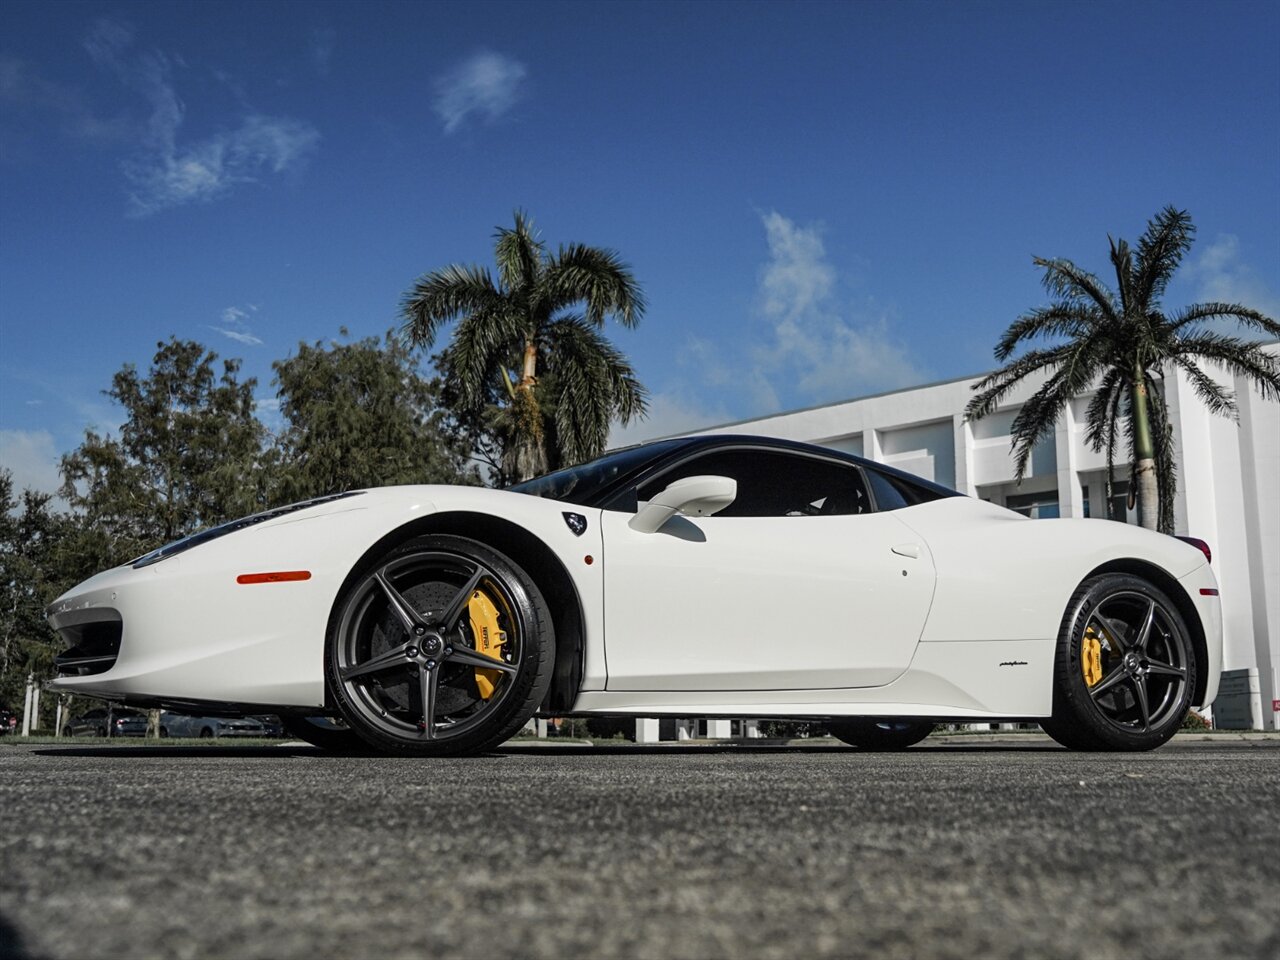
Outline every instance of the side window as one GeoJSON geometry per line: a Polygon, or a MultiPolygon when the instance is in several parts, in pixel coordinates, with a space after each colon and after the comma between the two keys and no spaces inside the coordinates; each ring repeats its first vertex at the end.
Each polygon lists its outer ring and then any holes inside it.
{"type": "Polygon", "coordinates": [[[860,470],[855,466],[780,451],[737,449],[710,452],[685,462],[642,485],[637,491],[640,502],[650,499],[673,481],[689,476],[712,475],[731,477],[739,483],[736,500],[717,516],[726,517],[763,517],[848,515],[870,512],[870,502],[860,470]]]}
{"type": "Polygon", "coordinates": [[[907,501],[897,487],[890,482],[889,478],[873,469],[867,469],[866,474],[870,485],[875,497],[877,509],[881,511],[886,511],[900,509],[909,505],[907,501]]]}
{"type": "Polygon", "coordinates": [[[918,483],[909,482],[895,475],[884,473],[869,467],[865,471],[876,501],[876,508],[881,511],[894,510],[952,496],[959,496],[959,494],[934,484],[925,485],[925,480],[918,483]]]}

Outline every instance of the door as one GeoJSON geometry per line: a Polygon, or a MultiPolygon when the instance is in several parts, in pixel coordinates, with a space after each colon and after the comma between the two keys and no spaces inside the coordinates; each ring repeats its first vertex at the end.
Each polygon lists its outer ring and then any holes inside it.
{"type": "Polygon", "coordinates": [[[606,510],[602,517],[605,593],[605,643],[609,690],[779,690],[878,686],[892,681],[908,667],[927,616],[936,578],[926,544],[891,513],[874,513],[859,469],[850,463],[787,451],[744,447],[703,453],[640,485],[636,497],[643,503],[677,478],[699,475],[729,476],[739,483],[735,502],[715,516],[693,519],[677,516],[652,535],[631,530],[628,511],[606,510]]]}

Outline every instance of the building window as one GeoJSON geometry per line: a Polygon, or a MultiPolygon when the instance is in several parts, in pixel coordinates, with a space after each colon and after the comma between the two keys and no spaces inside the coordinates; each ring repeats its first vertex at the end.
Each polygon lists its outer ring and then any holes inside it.
{"type": "Polygon", "coordinates": [[[1060,511],[1057,491],[1047,491],[1045,492],[1009,496],[1005,502],[1005,507],[1016,512],[1033,519],[1048,519],[1060,517],[1060,511]]]}
{"type": "MultiPolygon", "coordinates": [[[[1112,484],[1112,495],[1109,505],[1103,500],[1103,508],[1099,516],[1104,519],[1113,519],[1118,521],[1132,524],[1137,523],[1137,510],[1129,510],[1128,503],[1129,483],[1125,480],[1119,480],[1112,484]]],[[[1083,515],[1087,518],[1093,516],[1089,485],[1082,485],[1083,515]]]]}
{"type": "Polygon", "coordinates": [[[1118,481],[1112,484],[1112,495],[1107,518],[1129,523],[1136,522],[1136,509],[1131,512],[1128,507],[1129,491],[1129,481],[1118,481]]]}

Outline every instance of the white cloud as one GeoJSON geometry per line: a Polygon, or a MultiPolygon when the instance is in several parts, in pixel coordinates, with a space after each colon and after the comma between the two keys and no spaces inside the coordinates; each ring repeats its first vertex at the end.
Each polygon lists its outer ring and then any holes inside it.
{"type": "Polygon", "coordinates": [[[220,316],[222,326],[210,325],[211,329],[239,343],[252,346],[261,345],[264,341],[251,331],[248,322],[254,314],[258,312],[258,306],[248,303],[244,308],[233,306],[224,308],[220,316]]]}
{"type": "Polygon", "coordinates": [[[237,184],[256,182],[259,172],[281,173],[303,161],[318,143],[319,133],[305,121],[254,115],[245,119],[239,127],[186,147],[176,146],[171,136],[151,152],[126,164],[125,171],[134,188],[130,195],[130,215],[142,217],[169,208],[197,201],[209,201],[226,194],[237,184]]]}
{"type": "Polygon", "coordinates": [[[453,133],[472,113],[493,121],[509,110],[519,97],[519,87],[527,72],[525,65],[495,52],[481,51],[451,71],[436,80],[433,108],[443,121],[445,134],[453,133]]]}
{"type": "Polygon", "coordinates": [[[301,165],[319,142],[319,132],[308,123],[291,118],[250,113],[235,126],[191,144],[178,139],[187,109],[176,93],[169,59],[159,52],[134,52],[135,33],[129,25],[103,18],[97,21],[84,43],[93,61],[116,76],[125,86],[146,99],[150,112],[140,152],[122,165],[130,186],[129,215],[140,217],[192,202],[206,202],[227,194],[236,185],[256,181],[262,173],[280,174],[301,165]]]}
{"type": "Polygon", "coordinates": [[[770,257],[761,274],[760,285],[763,313],[772,319],[784,322],[798,319],[811,312],[830,295],[835,279],[835,270],[827,261],[819,226],[801,228],[775,211],[761,215],[765,227],[770,257]]]}
{"type": "Polygon", "coordinates": [[[231,329],[211,327],[216,331],[233,340],[242,344],[249,345],[261,345],[264,341],[252,334],[231,329]]]}
{"type": "Polygon", "coordinates": [[[55,494],[60,484],[58,469],[59,457],[52,434],[46,431],[0,430],[0,466],[12,473],[15,494],[20,494],[22,490],[28,488],[46,493],[55,494]]]}
{"type": "Polygon", "coordinates": [[[776,411],[789,392],[779,387],[791,387],[808,402],[825,402],[918,383],[925,377],[902,344],[893,337],[885,311],[861,310],[857,322],[845,318],[848,307],[836,302],[837,271],[828,260],[819,226],[803,227],[773,210],[762,215],[770,257],[761,271],[758,291],[761,314],[772,325],[772,337],[753,351],[756,370],[748,385],[756,410],[776,411]]]}
{"type": "Polygon", "coordinates": [[[1274,319],[1280,319],[1280,298],[1242,257],[1239,237],[1229,234],[1220,234],[1190,265],[1189,274],[1197,282],[1196,295],[1198,301],[1213,301],[1239,304],[1257,310],[1274,319]]]}

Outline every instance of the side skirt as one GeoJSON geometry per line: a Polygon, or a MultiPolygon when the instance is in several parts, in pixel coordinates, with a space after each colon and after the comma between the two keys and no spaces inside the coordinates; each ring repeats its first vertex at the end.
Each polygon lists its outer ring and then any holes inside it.
{"type": "Polygon", "coordinates": [[[573,713],[605,713],[650,716],[657,714],[790,717],[875,716],[995,719],[1048,717],[1051,713],[1054,639],[992,641],[919,643],[910,668],[891,683],[877,687],[788,690],[720,691],[605,691],[580,693],[574,704],[573,713]]]}

